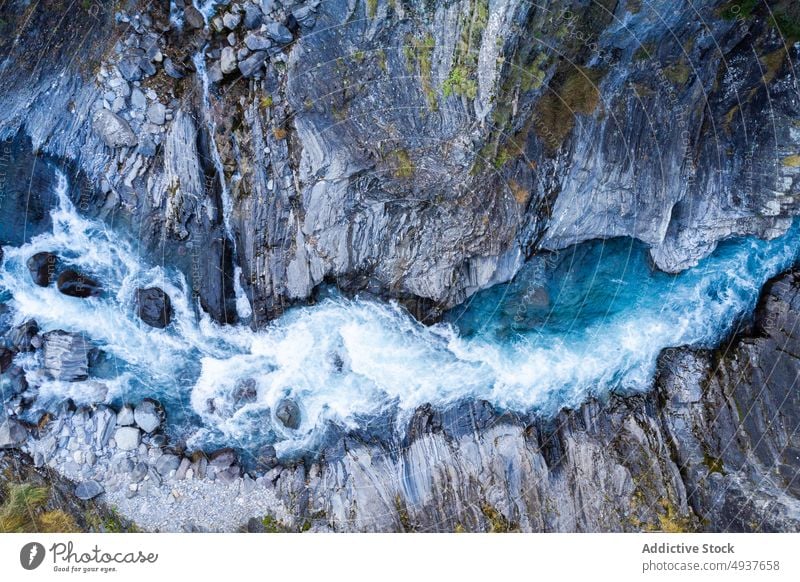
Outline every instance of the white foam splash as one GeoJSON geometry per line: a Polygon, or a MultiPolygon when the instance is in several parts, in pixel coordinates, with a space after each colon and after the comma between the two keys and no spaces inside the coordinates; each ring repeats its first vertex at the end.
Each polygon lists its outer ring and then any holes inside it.
{"type": "MultiPolygon", "coordinates": [[[[44,330],[57,329],[83,333],[100,347],[124,363],[107,396],[134,399],[154,397],[188,405],[201,423],[189,443],[199,444],[216,434],[239,444],[276,440],[279,453],[313,446],[328,421],[355,428],[361,418],[396,408],[403,419],[425,402],[442,406],[467,398],[481,398],[503,408],[525,409],[554,404],[577,404],[588,396],[613,389],[648,390],[657,356],[663,347],[690,344],[711,345],[727,332],[737,316],[752,307],[763,282],[795,260],[799,237],[796,227],[785,238],[773,241],[745,240],[725,248],[693,271],[655,283],[644,280],[631,284],[643,286],[630,307],[593,318],[565,333],[560,326],[547,326],[501,341],[486,334],[466,339],[451,325],[422,326],[395,304],[337,298],[291,311],[262,331],[218,325],[205,315],[196,318],[191,292],[182,275],[174,269],[147,265],[128,243],[100,223],[79,217],[69,199],[66,179],[59,173],[58,187],[59,207],[52,211],[53,229],[18,248],[6,248],[0,275],[0,285],[12,298],[8,301],[18,323],[34,317],[44,330]],[[47,250],[100,280],[108,291],[103,297],[78,299],[62,295],[53,287],[35,287],[24,264],[29,256],[47,250]],[[158,285],[170,295],[175,311],[173,323],[165,330],[149,328],[136,317],[132,303],[136,287],[158,285]],[[302,408],[302,423],[296,431],[283,428],[272,413],[278,401],[289,396],[302,408]],[[245,394],[242,389],[250,381],[256,392],[245,394]]],[[[50,398],[76,396],[74,387],[50,382],[39,391],[50,398]]]]}

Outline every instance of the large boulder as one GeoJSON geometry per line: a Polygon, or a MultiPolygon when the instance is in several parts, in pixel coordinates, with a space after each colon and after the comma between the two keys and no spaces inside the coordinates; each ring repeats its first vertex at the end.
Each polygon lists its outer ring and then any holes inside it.
{"type": "Polygon", "coordinates": [[[286,398],[279,402],[276,408],[275,414],[279,421],[286,427],[293,430],[299,428],[301,420],[301,412],[299,407],[292,399],[286,398]]]}
{"type": "Polygon", "coordinates": [[[134,418],[136,423],[145,433],[151,433],[157,429],[161,424],[162,418],[160,407],[154,400],[146,399],[137,405],[134,411],[134,418]]]}
{"type": "Polygon", "coordinates": [[[137,144],[137,140],[136,136],[131,129],[128,122],[111,111],[106,109],[100,109],[94,114],[93,121],[93,128],[96,134],[98,134],[107,146],[112,148],[125,147],[132,147],[137,144]]]}
{"type": "Polygon", "coordinates": [[[34,320],[28,320],[22,324],[13,328],[6,333],[6,343],[8,347],[17,352],[25,352],[34,351],[35,347],[31,342],[35,338],[39,331],[38,323],[34,320]]]}
{"type": "Polygon", "coordinates": [[[46,333],[43,337],[44,365],[51,377],[57,380],[73,382],[87,379],[89,366],[88,355],[91,347],[83,336],[59,330],[46,333]]]}
{"type": "Polygon", "coordinates": [[[35,284],[39,286],[45,287],[49,286],[53,279],[58,265],[58,258],[55,254],[48,252],[39,252],[30,257],[26,263],[28,269],[35,284]]]}
{"type": "Polygon", "coordinates": [[[121,407],[116,419],[117,425],[122,426],[128,426],[133,425],[135,421],[133,408],[130,404],[126,404],[121,407]]]}
{"type": "Polygon", "coordinates": [[[0,425],[0,449],[14,448],[20,446],[27,440],[28,432],[24,425],[15,420],[7,417],[0,425]]]}
{"type": "Polygon", "coordinates": [[[184,11],[184,20],[186,25],[189,30],[205,28],[205,20],[202,13],[189,2],[184,11]]]}
{"type": "Polygon", "coordinates": [[[137,449],[140,443],[140,437],[141,435],[140,430],[134,427],[125,426],[118,428],[114,434],[114,439],[119,450],[130,451],[137,449]]]}
{"type": "Polygon", "coordinates": [[[155,465],[156,470],[161,476],[166,478],[171,471],[177,471],[181,461],[179,457],[173,454],[163,454],[156,460],[155,465]]]}
{"type": "Polygon", "coordinates": [[[68,269],[61,273],[57,281],[58,290],[63,294],[74,297],[83,298],[98,296],[102,293],[102,286],[93,279],[72,269],[68,269]]]}
{"type": "Polygon", "coordinates": [[[152,287],[150,288],[137,289],[135,298],[137,314],[142,320],[146,324],[156,328],[163,328],[169,325],[172,314],[171,301],[169,296],[160,288],[152,287]]]}

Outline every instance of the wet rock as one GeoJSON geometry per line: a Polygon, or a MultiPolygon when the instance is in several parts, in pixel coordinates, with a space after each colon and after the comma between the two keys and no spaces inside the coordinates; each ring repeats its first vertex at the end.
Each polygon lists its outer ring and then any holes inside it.
{"type": "Polygon", "coordinates": [[[11,367],[15,354],[12,350],[3,345],[0,345],[0,372],[5,372],[11,367]]]}
{"type": "Polygon", "coordinates": [[[102,292],[102,288],[100,284],[90,277],[71,269],[67,269],[60,274],[57,281],[57,288],[62,294],[79,298],[98,297],[102,292]]]}
{"type": "Polygon", "coordinates": [[[117,415],[116,420],[118,426],[130,426],[134,424],[134,414],[133,407],[128,404],[124,404],[120,409],[117,415]]]}
{"type": "Polygon", "coordinates": [[[268,57],[267,53],[263,51],[256,51],[244,60],[239,63],[239,69],[242,75],[246,77],[253,77],[260,76],[263,70],[263,66],[268,57]]]}
{"type": "Polygon", "coordinates": [[[170,324],[172,313],[171,301],[169,297],[162,289],[155,287],[137,289],[135,298],[137,314],[144,323],[156,328],[164,328],[170,324]]]}
{"type": "Polygon", "coordinates": [[[25,376],[25,372],[20,366],[9,364],[8,368],[3,368],[3,372],[5,372],[7,380],[6,389],[0,389],[0,395],[7,397],[10,396],[15,396],[24,393],[28,388],[28,383],[25,376]]]}
{"type": "Polygon", "coordinates": [[[85,481],[78,484],[75,489],[75,496],[82,500],[90,500],[104,493],[104,489],[97,481],[89,480],[90,481],[85,481]]]}
{"type": "Polygon", "coordinates": [[[210,465],[218,469],[225,469],[237,462],[237,454],[232,448],[224,448],[214,452],[210,455],[209,462],[210,465]]]}
{"type": "Polygon", "coordinates": [[[123,427],[118,428],[114,434],[114,439],[119,449],[125,451],[132,451],[138,448],[140,441],[140,430],[134,427],[123,426],[123,427]]]}
{"type": "Polygon", "coordinates": [[[96,446],[102,449],[107,446],[116,429],[117,423],[116,415],[112,410],[105,406],[101,406],[94,412],[94,418],[96,423],[95,442],[96,446]]]}
{"type": "Polygon", "coordinates": [[[85,380],[88,376],[89,363],[88,356],[91,347],[83,336],[59,330],[54,330],[43,335],[44,366],[48,373],[53,379],[71,382],[85,380]]]}
{"type": "Polygon", "coordinates": [[[290,30],[284,25],[275,22],[271,22],[266,25],[265,34],[279,45],[285,45],[291,43],[294,39],[290,30]]]}
{"type": "Polygon", "coordinates": [[[195,29],[202,29],[205,25],[205,20],[202,13],[191,4],[188,4],[184,11],[184,21],[188,29],[192,30],[195,29]]]}
{"type": "Polygon", "coordinates": [[[136,406],[134,413],[135,422],[144,432],[149,433],[153,432],[161,425],[162,417],[160,407],[154,400],[146,399],[136,406]]]}
{"type": "Polygon", "coordinates": [[[207,70],[207,74],[208,78],[211,83],[217,83],[221,81],[224,77],[222,71],[219,61],[215,61],[208,66],[207,70]]]}
{"type": "Polygon", "coordinates": [[[109,148],[128,147],[132,147],[137,144],[137,140],[136,136],[131,129],[127,121],[111,111],[106,109],[100,109],[93,115],[93,129],[105,143],[109,148]]]}
{"type": "Polygon", "coordinates": [[[291,399],[286,398],[280,401],[276,407],[275,414],[279,421],[286,427],[294,430],[300,427],[301,419],[301,413],[298,405],[291,399]]]}
{"type": "Polygon", "coordinates": [[[28,437],[28,430],[19,422],[11,418],[7,418],[0,423],[0,450],[19,447],[20,445],[24,444],[28,437]]]}
{"type": "Polygon", "coordinates": [[[242,380],[237,383],[233,391],[232,395],[234,402],[237,406],[241,406],[249,402],[254,402],[257,398],[257,389],[255,380],[249,377],[248,379],[242,380]]]}
{"type": "Polygon", "coordinates": [[[37,322],[34,320],[29,320],[24,323],[11,329],[6,335],[6,341],[9,347],[14,350],[20,352],[25,352],[34,351],[35,348],[32,343],[33,338],[37,336],[39,329],[37,322]]]}
{"type": "Polygon", "coordinates": [[[223,48],[221,53],[220,64],[221,70],[223,74],[228,74],[236,70],[237,66],[236,54],[234,48],[229,46],[223,48]]]}
{"type": "Polygon", "coordinates": [[[185,69],[179,65],[177,65],[172,59],[168,58],[164,60],[163,66],[166,74],[171,77],[175,79],[182,79],[185,75],[185,69]]]}
{"type": "Polygon", "coordinates": [[[35,284],[42,287],[46,287],[50,285],[54,278],[55,273],[58,266],[58,258],[55,254],[48,252],[39,252],[30,257],[26,263],[28,269],[35,284]]]}

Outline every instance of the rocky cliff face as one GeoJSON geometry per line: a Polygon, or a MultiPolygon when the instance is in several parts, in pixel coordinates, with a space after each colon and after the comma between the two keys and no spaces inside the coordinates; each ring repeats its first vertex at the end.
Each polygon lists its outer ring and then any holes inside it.
{"type": "Polygon", "coordinates": [[[17,1],[3,14],[3,49],[0,136],[28,135],[34,148],[68,162],[87,179],[85,210],[128,226],[150,250],[185,269],[206,309],[218,320],[235,322],[234,288],[239,281],[252,301],[256,326],[281,312],[286,305],[307,299],[327,279],[350,291],[367,290],[403,300],[423,319],[460,302],[477,290],[512,277],[526,257],[540,248],[558,248],[590,238],[629,235],[648,243],[657,266],[672,271],[687,268],[731,234],[778,235],[797,212],[798,98],[794,74],[798,14],[789,1],[771,2],[774,19],[762,7],[707,0],[686,11],[681,2],[554,2],[545,7],[516,0],[411,1],[407,0],[220,3],[205,15],[179,1],[172,8],[129,2],[114,14],[103,4],[85,3],[86,18],[62,20],[58,12],[17,1]]]}
{"type": "Polygon", "coordinates": [[[653,392],[643,396],[614,396],[607,402],[592,401],[575,410],[564,411],[552,420],[496,414],[487,404],[471,403],[446,411],[418,410],[405,442],[380,447],[349,436],[323,454],[324,461],[309,468],[306,487],[289,496],[296,474],[281,474],[275,486],[305,514],[318,517],[317,524],[339,530],[474,531],[642,531],[795,531],[800,523],[800,487],[798,483],[799,405],[796,383],[800,367],[800,273],[792,272],[771,282],[762,296],[753,328],[714,352],[677,348],[663,352],[653,392]]]}

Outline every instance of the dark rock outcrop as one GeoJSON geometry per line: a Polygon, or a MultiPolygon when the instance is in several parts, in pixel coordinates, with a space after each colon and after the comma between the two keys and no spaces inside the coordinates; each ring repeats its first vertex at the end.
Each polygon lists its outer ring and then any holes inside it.
{"type": "Polygon", "coordinates": [[[164,328],[170,324],[172,313],[171,301],[168,295],[160,288],[152,287],[151,288],[137,289],[135,298],[137,313],[144,323],[152,327],[159,328],[164,328]]]}
{"type": "Polygon", "coordinates": [[[55,273],[58,267],[58,258],[55,254],[47,252],[41,252],[35,254],[27,260],[27,267],[35,284],[39,286],[45,287],[49,286],[55,277],[55,273]]]}
{"type": "Polygon", "coordinates": [[[301,412],[299,406],[291,399],[286,398],[280,401],[277,405],[275,410],[275,414],[278,420],[287,428],[295,430],[300,427],[301,419],[301,412]]]}
{"type": "Polygon", "coordinates": [[[79,298],[98,297],[102,292],[102,286],[96,281],[88,276],[68,268],[60,274],[57,280],[57,286],[59,291],[63,294],[79,298]]]}

